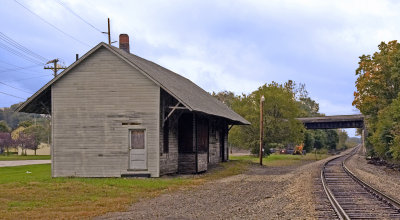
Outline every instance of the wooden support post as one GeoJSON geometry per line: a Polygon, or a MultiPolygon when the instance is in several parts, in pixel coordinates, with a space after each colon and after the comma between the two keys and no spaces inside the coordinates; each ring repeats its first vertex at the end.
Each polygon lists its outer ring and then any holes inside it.
{"type": "Polygon", "coordinates": [[[198,172],[198,145],[197,128],[197,118],[195,113],[193,113],[193,139],[195,150],[195,170],[197,174],[198,172]]]}
{"type": "MultiPolygon", "coordinates": [[[[173,106],[171,112],[169,112],[169,113],[165,119],[163,121],[163,127],[165,123],[168,119],[174,112],[176,109],[183,109],[179,107],[178,107],[180,103],[179,101],[174,107],[173,106]]],[[[184,109],[186,109],[185,107],[184,109]]]]}
{"type": "Polygon", "coordinates": [[[260,100],[260,145],[259,154],[260,164],[262,167],[263,150],[263,106],[265,99],[263,95],[260,100]]]}

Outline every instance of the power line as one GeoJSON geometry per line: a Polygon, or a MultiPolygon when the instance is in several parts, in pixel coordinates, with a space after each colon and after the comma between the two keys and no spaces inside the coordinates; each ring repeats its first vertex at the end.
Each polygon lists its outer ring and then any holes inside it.
{"type": "Polygon", "coordinates": [[[34,93],[25,90],[23,89],[18,88],[7,84],[3,82],[0,82],[0,84],[4,85],[17,90],[27,93],[32,95],[34,93]]]}
{"type": "Polygon", "coordinates": [[[36,64],[40,64],[42,65],[45,63],[40,61],[39,61],[24,54],[8,46],[1,42],[0,43],[0,47],[9,52],[19,57],[36,64]]]}
{"type": "Polygon", "coordinates": [[[97,31],[101,33],[103,32],[101,30],[97,28],[93,25],[88,22],[76,13],[71,9],[64,4],[61,0],[59,0],[56,2],[66,9],[71,13],[87,24],[97,31]]]}
{"type": "Polygon", "coordinates": [[[0,63],[5,63],[3,64],[9,65],[17,68],[13,69],[9,67],[6,67],[0,66],[1,69],[2,67],[2,70],[0,70],[0,73],[5,72],[12,72],[17,71],[23,73],[29,73],[27,74],[36,73],[37,75],[37,71],[28,70],[26,69],[34,68],[39,66],[43,66],[43,64],[30,66],[23,67],[12,64],[4,61],[0,60],[0,63]],[[19,71],[22,70],[24,71],[19,71]]]}
{"type": "Polygon", "coordinates": [[[16,96],[8,93],[2,92],[0,90],[0,93],[6,95],[10,96],[21,99],[25,100],[26,99],[18,96],[16,96]]]}
{"type": "Polygon", "coordinates": [[[0,72],[0,73],[7,72],[11,72],[21,70],[32,68],[40,66],[43,66],[43,64],[40,64],[31,66],[23,67],[16,66],[16,68],[9,69],[5,69],[1,71],[0,72]]]}
{"type": "Polygon", "coordinates": [[[16,0],[14,0],[15,2],[24,8],[31,13],[36,16],[44,22],[60,32],[69,37],[72,39],[73,39],[78,42],[89,47],[92,47],[88,44],[87,44],[84,42],[80,40],[65,32],[54,25],[47,21],[43,18],[29,9],[29,8],[26,7],[22,4],[16,0]]]}
{"type": "Polygon", "coordinates": [[[5,69],[5,67],[0,67],[1,68],[3,69],[0,70],[0,74],[2,73],[6,73],[17,72],[18,74],[20,73],[34,75],[38,75],[39,72],[37,71],[30,70],[22,68],[20,69],[5,69]]]}
{"type": "Polygon", "coordinates": [[[36,76],[34,77],[22,78],[14,80],[7,80],[4,82],[18,82],[26,80],[34,79],[36,78],[47,77],[45,76],[49,77],[49,74],[47,74],[45,75],[36,76]]]}
{"type": "Polygon", "coordinates": [[[19,67],[15,65],[4,61],[0,60],[0,62],[5,64],[17,67],[19,67]]]}
{"type": "Polygon", "coordinates": [[[12,46],[13,46],[18,49],[27,54],[28,54],[33,57],[42,61],[46,62],[48,59],[36,53],[22,45],[17,42],[11,38],[5,35],[4,33],[0,32],[0,38],[4,41],[12,46]]]}

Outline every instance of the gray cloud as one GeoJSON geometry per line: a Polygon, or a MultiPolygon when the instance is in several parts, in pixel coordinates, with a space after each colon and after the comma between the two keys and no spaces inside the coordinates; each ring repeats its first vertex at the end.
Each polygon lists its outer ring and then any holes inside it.
{"type": "MultiPolygon", "coordinates": [[[[64,3],[97,27],[106,29],[106,17],[111,17],[113,40],[117,39],[119,33],[128,33],[131,38],[131,52],[158,63],[190,79],[208,91],[230,90],[239,93],[249,93],[261,85],[273,81],[284,82],[290,79],[306,84],[312,98],[321,102],[321,111],[327,114],[354,113],[351,105],[355,79],[354,72],[360,55],[375,52],[380,41],[394,40],[400,35],[399,19],[400,4],[393,1],[325,1],[312,0],[292,1],[118,1],[85,1],[71,0],[64,3]]],[[[68,64],[73,63],[75,53],[82,54],[90,49],[62,35],[25,11],[13,2],[6,2],[0,11],[3,22],[7,20],[2,26],[5,33],[14,37],[17,41],[50,58],[60,57],[68,64]]],[[[72,35],[93,46],[100,41],[106,41],[105,36],[97,32],[66,11],[54,1],[20,1],[34,11],[72,35]]],[[[18,86],[35,91],[49,79],[43,78],[30,81],[21,81],[18,86]]],[[[19,100],[1,95],[0,106],[7,106],[19,100]]],[[[4,51],[0,51],[1,58],[22,65],[28,64],[7,55],[4,51]]],[[[10,79],[24,76],[24,74],[9,74],[1,76],[10,79]]],[[[37,75],[46,72],[40,68],[36,68],[37,75]]],[[[0,87],[1,91],[13,91],[0,87]]],[[[26,98],[26,94],[19,94],[26,98]]]]}

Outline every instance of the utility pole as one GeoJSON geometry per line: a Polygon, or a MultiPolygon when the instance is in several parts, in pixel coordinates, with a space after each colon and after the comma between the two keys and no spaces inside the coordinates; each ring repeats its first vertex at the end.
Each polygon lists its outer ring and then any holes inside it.
{"type": "Polygon", "coordinates": [[[260,145],[259,154],[260,164],[262,167],[263,163],[262,165],[263,151],[263,107],[265,99],[263,95],[262,96],[260,100],[260,145]]]}
{"type": "Polygon", "coordinates": [[[110,27],[110,20],[108,17],[108,40],[110,46],[111,44],[111,40],[110,27]]]}
{"type": "Polygon", "coordinates": [[[111,43],[111,39],[110,26],[110,20],[108,17],[108,32],[102,32],[103,34],[107,34],[108,36],[108,42],[110,46],[112,42],[113,43],[112,41],[111,43]]]}
{"type": "Polygon", "coordinates": [[[51,60],[46,63],[47,64],[53,63],[53,67],[49,66],[45,66],[44,69],[50,69],[54,71],[53,75],[54,75],[55,78],[57,75],[57,71],[61,69],[65,69],[68,68],[63,66],[59,66],[58,67],[57,62],[59,62],[59,59],[56,58],[56,59],[51,60]]]}
{"type": "Polygon", "coordinates": [[[118,42],[116,41],[111,42],[111,38],[110,23],[110,18],[108,18],[108,32],[101,32],[101,33],[109,35],[108,36],[108,44],[111,45],[113,43],[118,42]]]}

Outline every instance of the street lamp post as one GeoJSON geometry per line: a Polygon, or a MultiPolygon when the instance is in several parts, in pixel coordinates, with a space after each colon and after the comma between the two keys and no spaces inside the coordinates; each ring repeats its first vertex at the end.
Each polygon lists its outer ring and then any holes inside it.
{"type": "Polygon", "coordinates": [[[263,107],[265,99],[263,95],[262,94],[260,101],[260,146],[259,153],[260,165],[262,165],[263,149],[263,107]]]}

